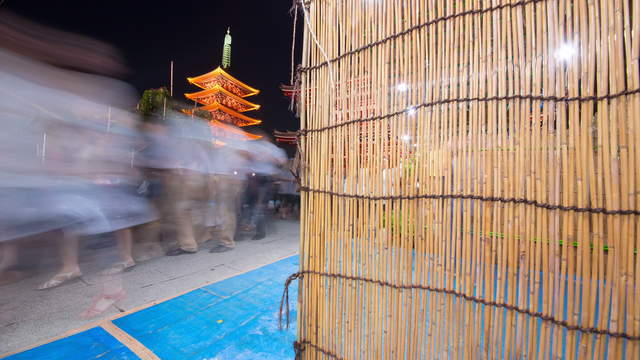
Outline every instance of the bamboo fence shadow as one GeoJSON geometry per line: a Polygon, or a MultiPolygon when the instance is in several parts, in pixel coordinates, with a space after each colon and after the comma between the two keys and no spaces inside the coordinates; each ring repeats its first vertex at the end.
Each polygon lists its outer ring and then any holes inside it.
{"type": "Polygon", "coordinates": [[[298,358],[305,359],[513,359],[640,359],[640,173],[640,0],[312,0],[299,4],[306,22],[302,66],[299,70],[299,92],[302,206],[300,271],[287,280],[282,306],[287,306],[287,289],[292,280],[299,280],[298,339],[294,345],[298,358]]]}

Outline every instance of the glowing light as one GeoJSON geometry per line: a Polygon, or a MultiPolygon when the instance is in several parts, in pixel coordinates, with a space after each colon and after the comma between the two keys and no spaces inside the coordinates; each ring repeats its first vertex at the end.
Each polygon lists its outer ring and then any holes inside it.
{"type": "Polygon", "coordinates": [[[409,88],[408,84],[405,83],[401,83],[397,85],[396,88],[397,91],[404,92],[408,90],[409,88]]]}
{"type": "Polygon", "coordinates": [[[408,134],[406,134],[402,136],[401,139],[402,141],[406,142],[410,142],[411,138],[408,134]]]}
{"type": "Polygon", "coordinates": [[[210,82],[216,84],[223,80],[220,78],[224,78],[237,86],[242,89],[242,94],[237,95],[243,98],[258,94],[261,90],[255,89],[240,81],[236,79],[230,75],[225,71],[219,67],[214,70],[206,74],[194,77],[187,78],[189,82],[203,89],[208,88],[207,83],[210,82]]]}
{"type": "Polygon", "coordinates": [[[412,116],[413,114],[414,116],[417,110],[416,109],[416,108],[412,106],[412,107],[407,108],[407,110],[406,110],[408,115],[412,116]]]}
{"type": "Polygon", "coordinates": [[[564,44],[556,50],[555,55],[556,58],[561,61],[569,61],[574,55],[576,50],[572,45],[568,44],[564,44]]]}
{"type": "Polygon", "coordinates": [[[238,172],[236,171],[233,172],[234,175],[238,175],[238,172]]]}
{"type": "Polygon", "coordinates": [[[252,173],[252,177],[255,177],[257,175],[254,173],[252,173]]]}

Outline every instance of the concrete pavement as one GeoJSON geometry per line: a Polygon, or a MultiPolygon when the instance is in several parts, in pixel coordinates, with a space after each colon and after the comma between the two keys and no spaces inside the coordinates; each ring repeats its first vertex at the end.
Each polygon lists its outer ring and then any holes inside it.
{"type": "MultiPolygon", "coordinates": [[[[103,285],[97,271],[105,265],[95,261],[81,264],[84,274],[83,280],[46,291],[35,291],[35,287],[50,277],[52,273],[44,273],[17,283],[0,287],[0,354],[17,351],[40,343],[73,330],[86,327],[98,322],[102,319],[111,318],[125,312],[152,304],[188,291],[250,270],[270,263],[298,252],[299,223],[292,221],[274,221],[271,231],[265,239],[257,241],[247,240],[239,241],[233,251],[220,254],[212,254],[207,251],[214,244],[206,244],[198,254],[173,257],[161,257],[140,263],[132,271],[124,273],[121,277],[127,294],[126,298],[97,318],[85,320],[80,317],[81,313],[91,305],[96,296],[100,294],[103,285]]],[[[115,248],[101,250],[100,258],[114,258],[115,248]]]]}

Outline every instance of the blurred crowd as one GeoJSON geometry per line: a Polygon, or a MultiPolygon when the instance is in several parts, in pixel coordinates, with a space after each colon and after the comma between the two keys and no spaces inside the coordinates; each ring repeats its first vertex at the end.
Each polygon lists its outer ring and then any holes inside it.
{"type": "MultiPolygon", "coordinates": [[[[50,30],[30,27],[25,31],[23,22],[5,16],[0,22],[0,197],[0,278],[11,282],[9,274],[25,267],[23,251],[33,241],[46,241],[56,252],[45,255],[59,258],[59,267],[38,289],[50,289],[80,278],[82,274],[79,258],[85,239],[112,234],[103,241],[116,241],[119,259],[102,271],[105,276],[113,276],[135,267],[136,262],[161,253],[171,256],[194,254],[208,242],[209,251],[218,253],[233,250],[240,232],[248,232],[256,241],[266,236],[268,212],[273,211],[283,218],[292,217],[297,208],[297,187],[284,151],[272,144],[267,137],[253,141],[213,136],[207,121],[163,106],[145,117],[136,112],[136,96],[127,85],[111,77],[123,69],[110,49],[93,41],[59,33],[53,39],[50,30]],[[47,36],[47,42],[37,41],[47,36]]],[[[116,280],[100,299],[108,305],[124,294],[116,280]]],[[[86,316],[95,315],[103,310],[104,304],[96,303],[86,316]]]]}

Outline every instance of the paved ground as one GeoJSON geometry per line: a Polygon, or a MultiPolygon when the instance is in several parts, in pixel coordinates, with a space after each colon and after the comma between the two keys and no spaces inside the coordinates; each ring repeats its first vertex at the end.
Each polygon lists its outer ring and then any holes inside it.
{"type": "Polygon", "coordinates": [[[218,281],[273,262],[284,257],[297,253],[299,228],[297,222],[289,221],[275,221],[268,237],[259,241],[246,240],[238,242],[236,249],[231,252],[220,254],[211,254],[205,249],[194,255],[186,255],[175,257],[161,257],[139,264],[133,271],[125,273],[122,277],[127,294],[126,298],[118,304],[118,309],[112,307],[99,318],[84,320],[80,318],[80,314],[91,305],[92,301],[102,288],[97,271],[100,266],[93,263],[82,268],[85,273],[82,281],[44,292],[32,290],[40,283],[47,279],[51,274],[44,273],[21,282],[0,287],[0,354],[11,352],[31,346],[75,329],[88,326],[104,318],[112,317],[122,311],[127,311],[177,295],[212,282],[218,281]]]}

